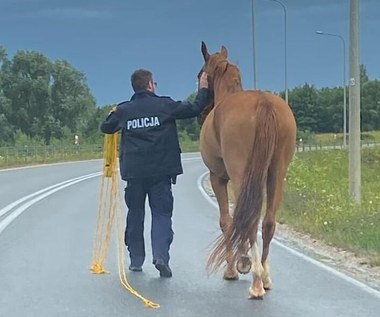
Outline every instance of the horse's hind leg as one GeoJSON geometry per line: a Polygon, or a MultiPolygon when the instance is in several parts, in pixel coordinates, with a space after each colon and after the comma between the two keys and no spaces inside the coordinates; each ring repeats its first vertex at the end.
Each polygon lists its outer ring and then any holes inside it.
{"type": "MultiPolygon", "coordinates": [[[[212,187],[218,202],[220,214],[220,219],[219,223],[225,239],[229,239],[226,235],[228,226],[230,226],[232,219],[229,212],[228,194],[227,189],[228,180],[220,177],[210,171],[210,179],[212,187]]],[[[231,246],[227,241],[226,245],[227,259],[227,267],[224,273],[224,279],[232,280],[240,278],[236,270],[235,265],[235,261],[232,250],[231,246]]]]}
{"type": "Polygon", "coordinates": [[[269,262],[268,264],[269,247],[275,231],[276,221],[275,223],[276,213],[282,198],[284,172],[281,169],[280,173],[277,169],[270,168],[268,172],[267,183],[267,209],[262,224],[263,253],[260,260],[259,250],[256,241],[257,229],[251,237],[251,254],[253,261],[252,273],[255,276],[249,291],[250,295],[250,298],[257,299],[262,299],[265,293],[265,290],[270,290],[272,287],[272,282],[269,273],[269,262]]]}
{"type": "Polygon", "coordinates": [[[251,242],[251,247],[250,251],[253,264],[251,270],[253,274],[253,280],[249,290],[249,299],[263,299],[265,292],[263,281],[262,277],[264,273],[264,269],[260,260],[260,254],[258,246],[256,241],[257,233],[257,226],[256,229],[250,240],[251,242]]]}
{"type": "Polygon", "coordinates": [[[276,226],[276,213],[282,199],[284,176],[285,178],[285,174],[280,168],[280,171],[271,168],[268,172],[267,185],[267,208],[262,224],[262,229],[263,249],[261,261],[264,271],[262,277],[264,288],[268,290],[272,288],[272,283],[271,279],[269,275],[269,263],[268,259],[270,243],[274,235],[275,230],[276,226]]]}

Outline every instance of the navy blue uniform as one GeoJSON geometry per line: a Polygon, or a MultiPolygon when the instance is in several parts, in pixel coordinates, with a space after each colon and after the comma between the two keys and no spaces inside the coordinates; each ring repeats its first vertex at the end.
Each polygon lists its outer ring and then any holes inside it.
{"type": "Polygon", "coordinates": [[[194,102],[176,102],[168,97],[160,97],[147,90],[137,91],[132,97],[130,101],[119,104],[115,111],[111,113],[101,125],[101,131],[105,133],[114,133],[121,130],[120,153],[120,170],[122,179],[127,181],[127,186],[125,190],[125,200],[128,208],[127,223],[125,234],[125,242],[128,247],[132,266],[141,266],[145,259],[145,247],[143,234],[144,228],[145,202],[147,195],[152,215],[151,237],[153,256],[153,262],[159,259],[167,263],[169,262],[169,249],[173,239],[172,221],[173,201],[171,185],[176,176],[183,173],[180,155],[181,153],[177,135],[176,120],[194,117],[200,114],[209,101],[209,89],[200,89],[194,102]]]}

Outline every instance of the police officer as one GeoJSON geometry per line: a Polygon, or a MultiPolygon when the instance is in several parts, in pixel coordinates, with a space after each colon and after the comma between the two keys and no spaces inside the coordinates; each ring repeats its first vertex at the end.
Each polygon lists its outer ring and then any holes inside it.
{"type": "Polygon", "coordinates": [[[151,239],[153,262],[161,277],[172,277],[172,272],[169,265],[169,251],[173,238],[172,222],[173,200],[171,185],[175,183],[176,176],[183,173],[181,162],[180,149],[176,126],[176,119],[183,119],[197,116],[210,101],[210,94],[208,87],[207,75],[204,73],[200,76],[198,93],[194,102],[177,102],[168,97],[162,97],[155,94],[155,84],[151,71],[140,69],[134,72],[131,77],[131,82],[134,93],[130,101],[121,103],[113,109],[101,126],[101,132],[111,134],[121,130],[120,153],[120,170],[122,179],[128,182],[125,191],[125,201],[128,208],[125,240],[130,256],[130,263],[129,270],[138,272],[142,270],[142,266],[145,259],[144,229],[145,201],[147,196],[152,216],[151,239]]]}

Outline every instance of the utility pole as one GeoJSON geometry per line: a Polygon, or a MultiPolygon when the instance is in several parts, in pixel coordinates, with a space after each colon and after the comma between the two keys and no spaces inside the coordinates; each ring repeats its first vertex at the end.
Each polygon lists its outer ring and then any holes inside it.
{"type": "Polygon", "coordinates": [[[355,203],[360,204],[361,200],[361,151],[360,128],[360,77],[359,54],[359,0],[350,0],[350,69],[349,96],[349,192],[352,199],[355,203]]]}

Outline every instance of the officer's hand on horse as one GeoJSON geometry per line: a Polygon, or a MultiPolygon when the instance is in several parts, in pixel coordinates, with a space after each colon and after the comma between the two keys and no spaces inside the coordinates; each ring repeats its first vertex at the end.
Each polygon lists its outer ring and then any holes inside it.
{"type": "Polygon", "coordinates": [[[199,86],[200,90],[202,88],[208,88],[208,77],[207,73],[203,72],[200,77],[199,80],[199,86]]]}

